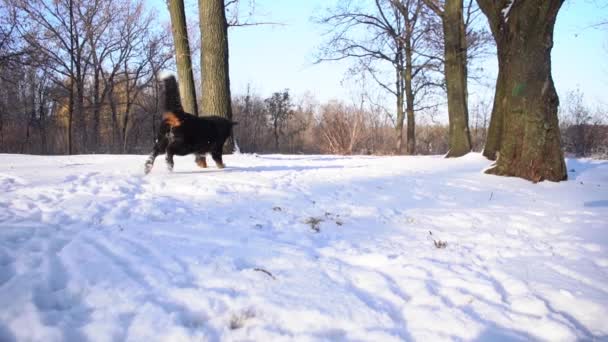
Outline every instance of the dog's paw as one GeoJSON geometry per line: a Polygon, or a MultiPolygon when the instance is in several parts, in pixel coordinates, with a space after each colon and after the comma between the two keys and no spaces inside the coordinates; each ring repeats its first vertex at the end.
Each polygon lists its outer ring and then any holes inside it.
{"type": "Polygon", "coordinates": [[[172,164],[167,164],[167,167],[168,171],[172,172],[174,167],[174,165],[172,164]]]}
{"type": "Polygon", "coordinates": [[[152,163],[148,162],[146,162],[145,165],[144,171],[146,175],[149,174],[152,169],[153,165],[152,163]]]}

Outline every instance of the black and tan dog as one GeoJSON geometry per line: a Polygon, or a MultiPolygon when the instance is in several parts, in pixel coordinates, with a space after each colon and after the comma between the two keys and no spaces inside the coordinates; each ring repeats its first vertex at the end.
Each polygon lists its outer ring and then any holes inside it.
{"type": "Polygon", "coordinates": [[[168,168],[171,172],[174,166],[173,155],[183,156],[194,153],[196,162],[200,167],[207,168],[205,153],[210,153],[218,168],[225,168],[222,159],[222,152],[224,143],[231,134],[232,128],[236,123],[222,117],[216,116],[198,117],[183,111],[176,79],[173,75],[164,79],[163,100],[163,119],[153,150],[145,164],[145,173],[147,174],[151,171],[156,157],[160,154],[166,153],[166,160],[168,168]]]}

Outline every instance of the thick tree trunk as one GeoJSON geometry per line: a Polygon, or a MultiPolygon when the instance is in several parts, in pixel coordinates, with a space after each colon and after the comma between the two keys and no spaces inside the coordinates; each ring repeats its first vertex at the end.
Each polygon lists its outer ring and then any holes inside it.
{"type": "MultiPolygon", "coordinates": [[[[200,27],[202,44],[201,55],[202,92],[201,115],[216,115],[224,117],[228,119],[232,119],[231,95],[230,91],[229,70],[229,56],[227,31],[228,27],[225,15],[224,0],[199,0],[200,27]]],[[[227,142],[225,146],[225,151],[232,151],[233,147],[233,140],[232,136],[227,142]]]]}
{"type": "Polygon", "coordinates": [[[466,154],[471,151],[471,141],[468,120],[467,91],[467,56],[466,35],[463,16],[463,4],[462,0],[446,0],[445,7],[442,17],[443,22],[445,58],[445,73],[447,89],[449,124],[449,150],[446,157],[459,157],[466,154]]]}
{"type": "Polygon", "coordinates": [[[497,44],[500,72],[493,114],[502,120],[497,161],[487,172],[492,174],[521,177],[535,182],[545,180],[558,181],[565,180],[567,176],[563,154],[561,150],[557,111],[559,101],[551,75],[551,58],[550,54],[553,44],[553,32],[555,21],[563,0],[516,0],[509,5],[509,1],[479,0],[480,6],[488,18],[497,44]]]}
{"type": "Polygon", "coordinates": [[[200,25],[202,44],[201,62],[202,90],[202,104],[201,109],[202,115],[219,115],[230,119],[232,116],[229,76],[228,53],[227,24],[225,16],[223,0],[199,0],[200,25]]]}
{"type": "Polygon", "coordinates": [[[169,0],[168,5],[171,18],[173,39],[174,39],[175,50],[179,89],[182,99],[182,105],[185,111],[198,116],[198,108],[196,100],[196,95],[191,58],[187,29],[187,23],[184,8],[183,0],[169,0]]]}

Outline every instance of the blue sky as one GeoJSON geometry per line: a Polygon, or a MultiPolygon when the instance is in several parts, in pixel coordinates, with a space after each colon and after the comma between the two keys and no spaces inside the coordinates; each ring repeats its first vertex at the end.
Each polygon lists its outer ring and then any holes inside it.
{"type": "MultiPolygon", "coordinates": [[[[281,26],[259,26],[231,29],[229,33],[231,80],[233,94],[244,93],[248,83],[260,96],[268,96],[273,92],[288,88],[297,96],[309,92],[321,101],[337,98],[349,101],[355,92],[350,82],[342,82],[349,62],[335,62],[316,65],[312,63],[318,46],[322,43],[322,28],[311,22],[310,18],[319,14],[335,0],[256,0],[256,18],[261,21],[283,22],[281,26]]],[[[589,26],[602,20],[608,20],[608,2],[597,0],[567,0],[559,14],[554,34],[553,65],[553,75],[559,95],[564,95],[568,90],[580,89],[590,104],[608,104],[608,26],[598,29],[589,26]]],[[[160,18],[168,22],[168,15],[164,0],[150,0],[148,5],[157,10],[160,18]]],[[[494,56],[483,64],[487,70],[488,84],[494,83],[496,63],[494,56]]],[[[186,0],[188,21],[196,20],[198,16],[196,1],[186,0]]],[[[490,94],[493,89],[483,89],[473,86],[477,94],[490,94]]]]}

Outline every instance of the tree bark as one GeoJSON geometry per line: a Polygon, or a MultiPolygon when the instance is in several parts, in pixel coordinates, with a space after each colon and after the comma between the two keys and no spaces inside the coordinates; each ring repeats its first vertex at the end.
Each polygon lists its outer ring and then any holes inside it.
{"type": "Polygon", "coordinates": [[[227,25],[224,9],[224,0],[199,0],[200,25],[202,44],[201,60],[202,92],[202,103],[201,107],[202,115],[217,115],[225,117],[229,119],[232,117],[229,75],[228,52],[227,25]]]}
{"type": "Polygon", "coordinates": [[[459,157],[466,154],[471,151],[471,140],[468,122],[467,89],[467,50],[466,35],[463,14],[463,0],[446,0],[442,17],[444,37],[445,73],[447,90],[449,125],[449,150],[445,157],[459,157]]]}
{"type": "MultiPolygon", "coordinates": [[[[229,61],[228,40],[227,31],[228,27],[225,14],[224,4],[224,0],[199,0],[199,5],[200,27],[202,44],[201,53],[202,92],[201,115],[205,116],[214,115],[224,117],[230,120],[232,119],[232,112],[229,73],[229,61]]],[[[231,136],[226,143],[225,147],[225,151],[230,152],[233,150],[233,139],[231,136]]]]}
{"type": "Polygon", "coordinates": [[[508,59],[504,56],[503,47],[497,47],[497,52],[498,56],[503,56],[498,58],[499,69],[495,89],[495,93],[493,107],[489,126],[487,132],[486,142],[483,151],[483,155],[490,160],[496,160],[501,144],[503,128],[503,113],[505,112],[507,103],[507,98],[505,76],[506,67],[503,63],[508,59]]]}
{"type": "MultiPolygon", "coordinates": [[[[551,74],[551,51],[553,44],[553,32],[557,14],[564,0],[516,0],[512,1],[478,0],[481,9],[488,18],[497,45],[500,70],[490,128],[493,141],[498,141],[498,151],[496,164],[485,172],[492,174],[519,177],[536,182],[544,180],[558,181],[565,180],[567,176],[563,153],[561,147],[557,111],[559,102],[551,74]]],[[[491,144],[484,153],[490,154],[497,147],[491,144]]]]}
{"type": "Polygon", "coordinates": [[[196,100],[196,93],[193,75],[191,56],[191,52],[188,39],[187,24],[184,8],[184,4],[183,0],[168,0],[168,5],[171,18],[173,40],[174,40],[179,89],[182,99],[182,105],[185,111],[198,116],[198,108],[196,100]]]}

